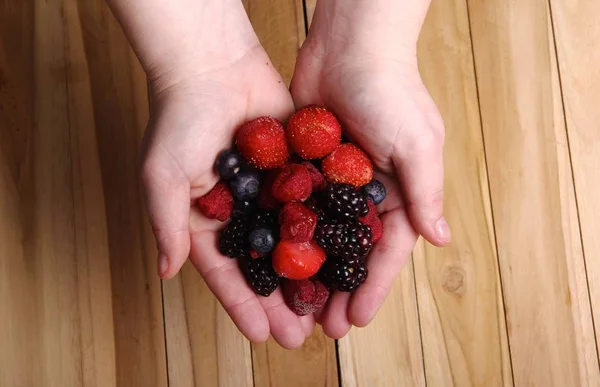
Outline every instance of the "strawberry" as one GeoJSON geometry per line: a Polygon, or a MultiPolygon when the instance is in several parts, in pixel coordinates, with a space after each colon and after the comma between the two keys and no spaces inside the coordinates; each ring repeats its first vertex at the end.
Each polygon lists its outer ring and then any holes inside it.
{"type": "Polygon", "coordinates": [[[333,114],[324,108],[315,105],[311,105],[299,110],[290,117],[286,127],[286,133],[288,141],[295,152],[305,159],[316,159],[325,157],[333,151],[340,143],[342,130],[339,123],[333,114]]]}
{"type": "Polygon", "coordinates": [[[291,202],[286,204],[279,213],[280,235],[280,239],[285,240],[289,240],[293,242],[306,242],[312,239],[317,223],[317,214],[302,203],[296,202],[291,202]]]}
{"type": "Polygon", "coordinates": [[[375,205],[371,200],[367,200],[368,204],[369,212],[363,217],[359,218],[359,222],[370,227],[372,232],[373,244],[379,241],[383,235],[383,224],[379,216],[378,211],[375,205]]]}
{"type": "Polygon", "coordinates": [[[280,170],[272,186],[271,191],[274,198],[282,202],[299,201],[304,201],[309,197],[312,191],[312,181],[311,176],[305,166],[300,164],[290,164],[280,170]]]}
{"type": "Polygon", "coordinates": [[[356,187],[360,187],[370,182],[373,177],[373,166],[368,156],[361,149],[350,143],[346,143],[339,146],[326,158],[322,161],[322,170],[325,177],[329,182],[350,184],[356,187]]]}
{"type": "Polygon", "coordinates": [[[329,296],[329,291],[327,287],[320,282],[315,280],[307,279],[298,281],[288,280],[284,282],[283,291],[285,301],[288,306],[296,315],[301,316],[307,315],[315,312],[322,308],[326,302],[329,296]]]}
{"type": "Polygon", "coordinates": [[[296,243],[284,240],[278,243],[275,248],[273,254],[273,266],[278,275],[285,278],[299,280],[308,278],[316,274],[325,261],[326,255],[323,249],[314,241],[296,243]]]}
{"type": "Polygon", "coordinates": [[[276,119],[268,116],[257,118],[242,125],[238,130],[236,134],[236,145],[239,151],[249,164],[259,169],[272,169],[284,165],[288,160],[290,153],[286,140],[285,133],[282,123],[276,119]]]}
{"type": "Polygon", "coordinates": [[[224,221],[230,218],[233,207],[233,197],[227,184],[222,183],[218,183],[205,195],[199,198],[197,202],[200,212],[209,219],[217,219],[221,221],[224,221]]]}
{"type": "Polygon", "coordinates": [[[300,163],[306,167],[311,177],[313,191],[319,191],[323,189],[328,185],[323,175],[311,162],[305,161],[305,162],[300,163]]]}

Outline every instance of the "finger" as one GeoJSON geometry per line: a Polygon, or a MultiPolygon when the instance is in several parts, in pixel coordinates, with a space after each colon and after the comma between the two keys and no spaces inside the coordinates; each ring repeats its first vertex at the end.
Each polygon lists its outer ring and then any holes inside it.
{"type": "Polygon", "coordinates": [[[364,283],[355,291],[350,301],[348,312],[349,319],[352,324],[359,327],[364,327],[371,321],[381,306],[388,294],[394,281],[405,264],[408,257],[417,240],[417,235],[405,213],[402,209],[397,209],[383,215],[382,219],[385,231],[383,237],[374,247],[367,260],[368,276],[364,283]]]}
{"type": "Polygon", "coordinates": [[[322,325],[324,333],[331,338],[335,339],[339,339],[345,336],[349,331],[352,325],[348,319],[347,314],[348,303],[350,298],[350,293],[338,291],[332,294],[325,307],[322,317],[322,325]]]}
{"type": "Polygon", "coordinates": [[[282,346],[287,349],[295,349],[300,347],[304,342],[306,335],[303,327],[297,315],[292,312],[287,306],[284,301],[281,289],[278,289],[268,297],[259,297],[259,301],[266,313],[269,323],[272,337],[282,346]]]}
{"type": "Polygon", "coordinates": [[[322,324],[322,320],[323,312],[325,308],[325,306],[313,313],[314,318],[317,324],[322,324]]]}
{"type": "Polygon", "coordinates": [[[256,295],[247,284],[238,266],[237,261],[223,256],[216,250],[217,236],[215,231],[204,230],[192,233],[190,260],[203,277],[207,285],[219,300],[238,328],[251,342],[259,343],[268,340],[270,330],[268,318],[256,295]]]}
{"type": "Polygon", "coordinates": [[[301,316],[299,317],[300,321],[300,325],[301,323],[304,330],[304,336],[308,337],[313,334],[313,332],[315,329],[315,315],[314,317],[312,313],[310,314],[305,315],[307,316],[301,316]]]}
{"type": "Polygon", "coordinates": [[[428,131],[424,131],[423,135],[412,144],[397,151],[393,160],[396,171],[403,190],[409,217],[415,228],[423,237],[436,246],[443,246],[449,243],[451,239],[450,229],[443,215],[443,181],[444,177],[443,156],[443,140],[428,131]]]}
{"type": "Polygon", "coordinates": [[[190,189],[188,180],[169,157],[163,154],[150,157],[145,161],[142,172],[142,177],[145,190],[148,213],[157,245],[158,252],[157,271],[161,277],[166,279],[175,276],[186,260],[190,250],[190,240],[188,223],[190,204],[190,189]]]}

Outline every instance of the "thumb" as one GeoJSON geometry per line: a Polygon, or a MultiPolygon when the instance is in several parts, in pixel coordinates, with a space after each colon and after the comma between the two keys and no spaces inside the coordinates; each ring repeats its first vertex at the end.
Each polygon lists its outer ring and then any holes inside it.
{"type": "Polygon", "coordinates": [[[142,178],[146,194],[147,209],[157,245],[158,253],[157,270],[160,277],[164,279],[169,279],[176,275],[187,259],[190,249],[189,217],[190,207],[190,187],[188,179],[170,156],[165,158],[160,156],[149,156],[144,162],[142,169],[142,178]]]}
{"type": "MultiPolygon", "coordinates": [[[[424,129],[420,132],[417,138],[394,152],[393,163],[403,191],[409,217],[416,231],[432,244],[440,247],[449,243],[451,239],[450,229],[443,215],[443,183],[444,177],[443,154],[443,135],[436,135],[444,131],[424,129]]],[[[428,127],[419,125],[421,129],[428,127]]]]}

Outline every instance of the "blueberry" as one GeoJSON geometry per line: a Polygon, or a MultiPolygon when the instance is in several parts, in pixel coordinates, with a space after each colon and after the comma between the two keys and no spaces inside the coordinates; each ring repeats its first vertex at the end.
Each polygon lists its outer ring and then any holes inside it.
{"type": "Polygon", "coordinates": [[[230,182],[231,191],[235,199],[239,201],[248,201],[254,199],[258,196],[259,192],[260,180],[260,176],[258,172],[254,171],[240,171],[230,182]]]}
{"type": "Polygon", "coordinates": [[[270,252],[274,248],[275,242],[273,231],[267,228],[261,228],[257,228],[252,231],[249,236],[250,245],[252,249],[260,253],[266,253],[270,252]]]}
{"type": "Polygon", "coordinates": [[[362,188],[364,193],[372,200],[375,205],[379,204],[385,199],[386,195],[386,189],[383,183],[375,179],[372,180],[362,188]]]}
{"type": "Polygon", "coordinates": [[[222,178],[227,180],[233,178],[239,171],[243,161],[241,156],[236,150],[232,149],[228,149],[220,153],[216,160],[215,167],[217,174],[222,178]]]}
{"type": "Polygon", "coordinates": [[[240,201],[235,201],[233,207],[233,215],[248,215],[254,211],[256,207],[256,203],[252,201],[246,200],[238,200],[240,201]]]}

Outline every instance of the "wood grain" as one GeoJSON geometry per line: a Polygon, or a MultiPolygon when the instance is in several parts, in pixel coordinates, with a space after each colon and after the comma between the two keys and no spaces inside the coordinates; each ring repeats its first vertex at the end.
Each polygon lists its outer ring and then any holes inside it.
{"type": "Polygon", "coordinates": [[[12,3],[0,9],[1,18],[7,20],[12,15],[21,25],[11,22],[1,24],[20,32],[3,34],[5,38],[15,37],[18,42],[7,43],[3,40],[0,49],[0,92],[2,147],[0,195],[4,217],[0,227],[3,249],[1,256],[3,283],[0,297],[3,310],[0,385],[21,385],[110,386],[116,383],[116,363],[106,221],[88,75],[85,71],[86,62],[75,3],[66,1],[42,2],[12,3]]]}
{"type": "Polygon", "coordinates": [[[448,1],[433,1],[420,38],[419,47],[420,70],[426,85],[440,109],[446,125],[445,160],[445,215],[453,231],[453,241],[450,246],[440,249],[420,240],[413,254],[421,325],[425,368],[427,383],[434,386],[512,386],[511,367],[489,194],[485,155],[483,145],[466,1],[462,0],[448,1]]]}
{"type": "Polygon", "coordinates": [[[577,218],[557,73],[553,40],[547,4],[542,2],[522,2],[514,0],[494,3],[470,0],[469,5],[475,59],[493,208],[508,325],[515,385],[571,386],[599,384],[588,295],[578,230],[577,218]]]}
{"type": "Polygon", "coordinates": [[[145,75],[133,53],[120,27],[102,0],[79,0],[77,3],[80,17],[90,78],[105,200],[111,269],[117,369],[117,384],[124,386],[164,386],[167,382],[162,303],[160,282],[156,274],[156,248],[144,210],[142,190],[138,182],[137,165],[141,140],[148,116],[145,75]]]}
{"type": "Polygon", "coordinates": [[[421,334],[418,320],[415,287],[412,263],[409,262],[404,268],[394,285],[386,301],[374,320],[367,327],[360,329],[355,328],[344,338],[338,341],[339,348],[340,370],[343,386],[379,386],[384,387],[407,386],[426,386],[423,365],[423,356],[421,348],[421,334]]]}
{"type": "Polygon", "coordinates": [[[579,211],[579,217],[587,270],[587,277],[594,317],[597,348],[600,347],[600,237],[597,232],[600,215],[600,204],[596,198],[600,189],[600,181],[597,177],[600,166],[600,112],[597,107],[600,96],[600,71],[597,65],[600,61],[600,27],[590,15],[600,15],[600,3],[579,0],[551,1],[551,5],[561,80],[572,166],[574,172],[576,193],[579,211]]]}

